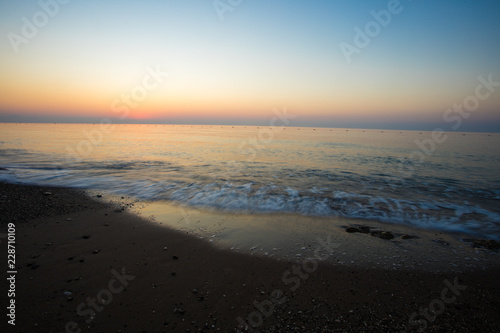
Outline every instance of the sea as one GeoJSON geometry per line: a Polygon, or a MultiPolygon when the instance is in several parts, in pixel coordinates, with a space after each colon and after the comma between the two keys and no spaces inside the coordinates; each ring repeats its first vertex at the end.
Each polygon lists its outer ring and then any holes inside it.
{"type": "Polygon", "coordinates": [[[500,133],[475,133],[298,127],[282,126],[152,125],[118,124],[46,124],[2,123],[0,127],[0,181],[18,184],[48,185],[93,190],[116,195],[124,195],[148,202],[172,202],[180,205],[226,212],[261,214],[277,213],[373,220],[386,223],[407,225],[420,228],[463,233],[476,237],[500,240],[500,133]]]}

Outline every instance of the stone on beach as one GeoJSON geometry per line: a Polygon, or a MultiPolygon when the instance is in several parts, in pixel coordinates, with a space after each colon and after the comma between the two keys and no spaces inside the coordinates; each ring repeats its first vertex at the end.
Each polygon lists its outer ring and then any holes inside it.
{"type": "Polygon", "coordinates": [[[500,243],[494,240],[488,240],[478,239],[474,241],[473,244],[476,247],[483,247],[487,249],[493,250],[497,250],[500,249],[500,243]]]}
{"type": "Polygon", "coordinates": [[[372,236],[387,240],[390,240],[394,238],[394,236],[391,232],[383,231],[375,231],[371,232],[371,234],[372,236]]]}

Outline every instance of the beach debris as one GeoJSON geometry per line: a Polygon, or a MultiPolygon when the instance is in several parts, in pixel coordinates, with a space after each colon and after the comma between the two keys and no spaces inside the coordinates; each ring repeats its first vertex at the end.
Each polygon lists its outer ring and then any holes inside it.
{"type": "Polygon", "coordinates": [[[40,257],[40,254],[34,254],[30,257],[33,259],[40,257]]]}
{"type": "Polygon", "coordinates": [[[97,194],[96,196],[97,198],[101,198],[103,196],[101,194],[97,194]]]}
{"type": "Polygon", "coordinates": [[[48,196],[52,195],[52,193],[50,192],[44,192],[43,195],[48,196]]]}
{"type": "Polygon", "coordinates": [[[383,231],[375,231],[371,232],[371,234],[372,236],[387,240],[390,240],[394,238],[394,236],[391,232],[383,231]]]}
{"type": "Polygon", "coordinates": [[[178,260],[179,259],[178,256],[173,255],[175,256],[171,257],[175,260],[178,260]]]}
{"type": "Polygon", "coordinates": [[[193,289],[192,292],[193,294],[197,294],[198,293],[198,289],[193,289]]]}
{"type": "Polygon", "coordinates": [[[94,249],[92,253],[95,254],[99,253],[101,250],[99,249],[95,249],[95,251],[94,249]]]}
{"type": "Polygon", "coordinates": [[[64,291],[63,294],[65,296],[71,296],[72,294],[72,292],[68,291],[64,291]]]}
{"type": "Polygon", "coordinates": [[[67,218],[66,221],[71,221],[72,219],[71,218],[67,218]]]}
{"type": "Polygon", "coordinates": [[[366,234],[370,233],[370,231],[371,227],[367,226],[358,226],[361,231],[361,233],[366,233],[366,234]]]}
{"type": "Polygon", "coordinates": [[[86,235],[82,236],[82,239],[88,239],[92,236],[90,235],[86,235]]]}
{"type": "Polygon", "coordinates": [[[417,236],[406,234],[405,234],[401,236],[401,239],[405,239],[403,240],[409,239],[413,239],[418,238],[417,236]]]}
{"type": "Polygon", "coordinates": [[[483,247],[490,250],[496,250],[500,249],[500,243],[497,241],[489,239],[491,240],[476,239],[478,240],[474,240],[473,245],[475,247],[483,247]]]}
{"type": "Polygon", "coordinates": [[[434,239],[433,242],[435,242],[441,245],[445,246],[449,246],[450,244],[447,242],[441,239],[434,239]]]}
{"type": "Polygon", "coordinates": [[[163,249],[164,250],[168,250],[168,247],[165,246],[163,249]]]}
{"type": "Polygon", "coordinates": [[[256,249],[257,249],[258,246],[253,246],[255,247],[250,248],[250,251],[252,251],[256,249]]]}
{"type": "Polygon", "coordinates": [[[371,232],[370,231],[371,227],[362,225],[356,225],[354,226],[350,226],[346,228],[346,232],[351,233],[363,233],[367,234],[371,232]]]}
{"type": "Polygon", "coordinates": [[[361,233],[361,229],[360,229],[356,227],[347,227],[346,230],[346,232],[351,233],[361,233]]]}

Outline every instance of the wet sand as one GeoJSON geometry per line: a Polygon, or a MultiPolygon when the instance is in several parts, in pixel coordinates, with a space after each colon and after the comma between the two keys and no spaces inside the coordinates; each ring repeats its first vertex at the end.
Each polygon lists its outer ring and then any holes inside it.
{"type": "Polygon", "coordinates": [[[484,270],[494,267],[500,267],[500,255],[496,252],[475,245],[472,236],[459,233],[448,233],[438,230],[430,230],[369,220],[351,219],[340,217],[310,217],[293,214],[248,214],[198,209],[177,205],[170,202],[158,202],[150,203],[140,202],[132,207],[131,211],[161,225],[185,232],[207,241],[220,248],[242,253],[288,261],[314,257],[317,244],[327,239],[336,246],[331,251],[324,261],[335,265],[358,266],[366,268],[382,268],[390,270],[422,270],[430,272],[459,273],[466,271],[484,270]]]}
{"type": "MultiPolygon", "coordinates": [[[[460,236],[368,223],[373,229],[390,231],[396,238],[388,240],[361,233],[348,233],[344,230],[352,220],[327,227],[317,234],[304,232],[295,224],[311,225],[310,230],[319,230],[312,223],[325,223],[318,220],[286,216],[279,223],[288,233],[282,235],[284,241],[292,236],[292,246],[278,246],[275,254],[263,237],[267,232],[269,239],[278,239],[271,232],[276,216],[231,215],[170,206],[156,216],[156,222],[139,217],[129,211],[152,212],[126,198],[115,199],[110,203],[92,193],[93,199],[81,191],[0,184],[0,195],[3,233],[8,222],[16,224],[16,327],[2,323],[8,332],[228,332],[246,331],[263,332],[330,332],[417,331],[424,328],[428,332],[454,331],[461,332],[473,331],[494,332],[500,327],[500,298],[498,252],[474,247],[460,240],[460,236]],[[238,246],[225,240],[252,230],[238,227],[252,222],[259,231],[238,246]],[[401,236],[410,231],[419,238],[402,240],[401,236]],[[432,259],[424,260],[425,253],[438,253],[432,259]],[[450,265],[451,253],[456,253],[455,266],[450,265]],[[183,223],[187,227],[174,229],[176,223],[183,223]],[[297,242],[301,234],[308,234],[301,242],[297,242]],[[255,244],[253,236],[264,241],[255,244]],[[419,260],[411,259],[419,252],[419,260]],[[400,258],[388,258],[390,253],[400,258]],[[393,266],[396,260],[402,266],[393,266]]],[[[1,238],[2,250],[6,253],[5,239],[1,238]]],[[[3,296],[3,306],[7,307],[7,297],[3,296]]]]}

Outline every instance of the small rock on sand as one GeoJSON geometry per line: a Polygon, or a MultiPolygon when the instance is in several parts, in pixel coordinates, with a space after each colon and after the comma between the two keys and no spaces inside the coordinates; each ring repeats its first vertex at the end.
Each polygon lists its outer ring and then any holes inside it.
{"type": "Polygon", "coordinates": [[[357,225],[359,226],[350,226],[346,228],[346,232],[351,233],[366,233],[364,234],[370,233],[370,227],[361,225],[357,225]]]}
{"type": "Polygon", "coordinates": [[[473,245],[476,247],[483,247],[487,249],[493,250],[497,250],[500,249],[500,243],[494,240],[490,240],[476,239],[478,240],[474,240],[473,245]]]}
{"type": "Polygon", "coordinates": [[[450,244],[447,242],[441,239],[434,239],[433,241],[441,245],[445,246],[449,246],[450,244]]]}
{"type": "Polygon", "coordinates": [[[394,237],[395,236],[391,233],[386,231],[375,231],[371,232],[371,234],[372,236],[387,240],[393,239],[394,237]]]}
{"type": "Polygon", "coordinates": [[[370,233],[370,230],[371,228],[367,226],[359,226],[359,228],[361,231],[361,233],[370,233]]]}
{"type": "Polygon", "coordinates": [[[414,239],[418,237],[416,236],[405,234],[406,235],[402,235],[401,238],[402,239],[406,240],[409,239],[414,239]]]}

